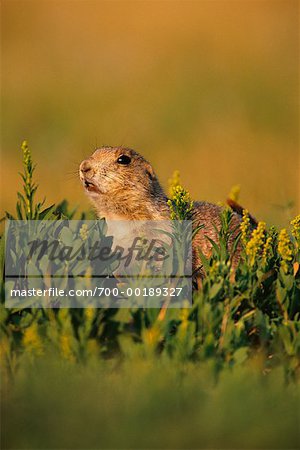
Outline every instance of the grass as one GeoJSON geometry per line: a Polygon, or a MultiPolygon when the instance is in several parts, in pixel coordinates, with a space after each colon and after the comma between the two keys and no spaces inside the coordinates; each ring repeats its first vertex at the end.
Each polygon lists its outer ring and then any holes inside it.
{"type": "Polygon", "coordinates": [[[58,363],[57,359],[24,364],[15,381],[15,385],[5,394],[2,424],[2,448],[35,449],[56,448],[71,449],[118,448],[193,449],[205,448],[240,449],[271,449],[298,448],[299,438],[299,385],[286,385],[282,370],[278,369],[267,375],[260,374],[259,362],[254,362],[246,368],[240,366],[226,370],[217,378],[212,364],[179,363],[162,358],[148,359],[136,357],[119,365],[112,361],[93,364],[84,367],[58,363]]]}
{"type": "MultiPolygon", "coordinates": [[[[1,335],[1,352],[2,448],[12,449],[75,448],[80,449],[103,448],[297,448],[299,442],[300,310],[300,273],[299,266],[300,216],[293,219],[289,229],[277,230],[261,222],[255,231],[250,230],[247,212],[243,216],[240,239],[243,245],[243,258],[237,269],[234,280],[227,246],[232,210],[224,208],[219,245],[215,245],[211,258],[201,258],[207,274],[200,292],[195,292],[191,309],[170,310],[144,309],[22,309],[5,309],[3,283],[0,313],[1,335]]],[[[27,144],[22,145],[24,160],[23,193],[18,195],[15,214],[7,213],[9,218],[52,220],[75,216],[65,202],[49,206],[35,201],[34,165],[27,144]]],[[[183,218],[185,209],[188,214],[192,200],[175,175],[170,202],[173,218],[183,218]]],[[[1,242],[1,269],[3,275],[3,236],[1,242]]]]}

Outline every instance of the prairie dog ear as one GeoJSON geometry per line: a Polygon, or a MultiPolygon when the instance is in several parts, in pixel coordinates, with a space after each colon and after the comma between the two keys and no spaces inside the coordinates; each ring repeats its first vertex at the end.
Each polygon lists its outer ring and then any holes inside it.
{"type": "Polygon", "coordinates": [[[153,169],[151,165],[148,163],[146,163],[146,167],[145,167],[147,175],[148,175],[151,180],[153,180],[155,178],[155,174],[153,169]]]}

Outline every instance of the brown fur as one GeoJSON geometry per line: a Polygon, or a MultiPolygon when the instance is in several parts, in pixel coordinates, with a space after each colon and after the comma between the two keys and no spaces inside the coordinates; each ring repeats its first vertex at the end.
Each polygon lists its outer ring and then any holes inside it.
{"type": "MultiPolygon", "coordinates": [[[[143,158],[140,154],[131,149],[120,147],[104,147],[97,150],[88,158],[81,163],[79,172],[81,180],[94,206],[99,217],[105,217],[106,221],[123,220],[165,220],[169,218],[169,208],[167,204],[167,198],[150,163],[143,158]],[[132,162],[128,165],[119,165],[116,160],[122,155],[130,156],[132,162]],[[89,182],[94,184],[86,186],[89,182]]],[[[220,229],[221,224],[220,219],[221,207],[207,202],[195,202],[192,218],[194,227],[203,225],[196,235],[193,242],[193,265],[200,278],[204,275],[197,249],[201,249],[204,255],[209,256],[212,250],[212,246],[207,237],[218,243],[218,233],[215,228],[220,229]]],[[[231,228],[233,232],[229,244],[232,244],[240,221],[239,214],[233,213],[231,228]]],[[[233,258],[234,266],[239,258],[240,249],[238,248],[233,258]]]]}

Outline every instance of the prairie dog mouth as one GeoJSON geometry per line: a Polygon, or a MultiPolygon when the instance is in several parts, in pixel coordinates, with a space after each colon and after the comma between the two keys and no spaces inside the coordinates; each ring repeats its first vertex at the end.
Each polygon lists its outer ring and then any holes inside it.
{"type": "Polygon", "coordinates": [[[84,178],[82,179],[83,185],[86,191],[91,192],[97,193],[99,194],[101,193],[99,189],[94,182],[87,178],[84,178]]]}

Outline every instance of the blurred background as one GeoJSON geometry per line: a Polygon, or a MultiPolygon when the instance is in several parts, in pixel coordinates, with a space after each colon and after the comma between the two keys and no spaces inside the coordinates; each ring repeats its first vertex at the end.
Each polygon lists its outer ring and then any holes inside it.
{"type": "Polygon", "coordinates": [[[76,175],[79,162],[100,145],[126,145],[139,151],[151,161],[165,188],[174,169],[180,170],[183,183],[190,191],[193,198],[211,201],[224,201],[232,185],[241,184],[241,201],[256,217],[278,225],[287,224],[291,216],[299,212],[299,182],[298,103],[299,97],[298,0],[160,1],[42,0],[1,0],[2,37],[2,128],[1,151],[2,209],[15,210],[16,192],[20,187],[21,154],[20,146],[23,139],[27,139],[37,165],[36,177],[40,186],[39,199],[46,197],[48,205],[66,198],[83,211],[90,207],[76,175]]]}

